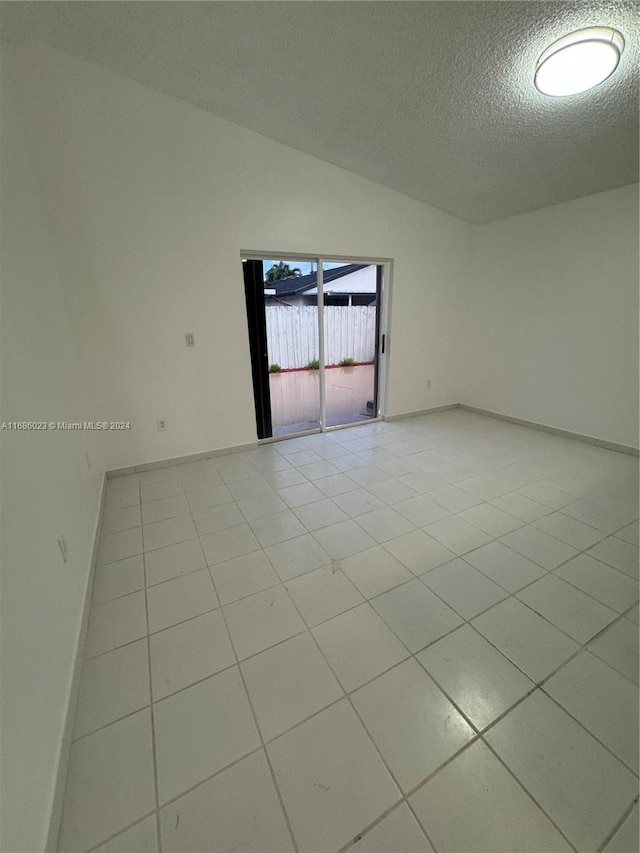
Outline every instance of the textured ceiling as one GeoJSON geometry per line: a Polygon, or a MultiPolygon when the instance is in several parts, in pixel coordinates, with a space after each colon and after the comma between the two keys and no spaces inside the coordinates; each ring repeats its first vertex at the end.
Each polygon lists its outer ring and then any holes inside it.
{"type": "Polygon", "coordinates": [[[2,37],[11,42],[42,41],[217,114],[232,121],[473,222],[482,223],[638,181],[638,96],[639,24],[637,3],[625,2],[397,2],[1,2],[2,37]],[[576,96],[554,99],[539,94],[531,82],[536,59],[550,42],[568,32],[590,25],[615,26],[628,42],[617,72],[597,89],[576,96]]]}

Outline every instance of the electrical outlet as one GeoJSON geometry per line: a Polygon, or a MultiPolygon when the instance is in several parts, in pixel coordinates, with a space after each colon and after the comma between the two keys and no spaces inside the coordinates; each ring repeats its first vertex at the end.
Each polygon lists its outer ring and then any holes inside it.
{"type": "Polygon", "coordinates": [[[429,378],[426,383],[426,388],[429,389],[430,389],[431,385],[431,381],[429,378]]]}
{"type": "Polygon", "coordinates": [[[167,423],[165,419],[158,419],[157,422],[157,427],[158,431],[166,431],[167,429],[167,423]]]}
{"type": "Polygon", "coordinates": [[[193,333],[187,333],[185,334],[185,338],[186,346],[189,347],[195,347],[195,338],[193,333]]]}
{"type": "Polygon", "coordinates": [[[62,534],[57,538],[57,543],[61,553],[62,557],[64,563],[67,563],[68,557],[68,550],[66,540],[64,534],[62,534]]]}

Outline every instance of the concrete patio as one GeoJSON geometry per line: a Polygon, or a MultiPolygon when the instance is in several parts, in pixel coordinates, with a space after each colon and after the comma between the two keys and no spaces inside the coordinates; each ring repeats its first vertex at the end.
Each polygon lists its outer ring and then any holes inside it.
{"type": "MultiPolygon", "coordinates": [[[[270,386],[273,436],[284,435],[318,428],[320,424],[319,370],[300,370],[270,374],[270,386]]],[[[333,367],[325,370],[327,426],[351,423],[369,419],[373,414],[367,410],[367,401],[373,400],[375,373],[373,363],[347,367],[333,367]]]]}

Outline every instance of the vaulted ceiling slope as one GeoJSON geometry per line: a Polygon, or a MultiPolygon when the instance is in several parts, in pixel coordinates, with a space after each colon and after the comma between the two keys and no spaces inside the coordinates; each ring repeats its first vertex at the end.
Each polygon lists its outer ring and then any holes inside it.
{"type": "Polygon", "coordinates": [[[372,2],[5,2],[1,4],[2,37],[10,42],[39,41],[95,63],[472,222],[483,223],[638,181],[638,89],[639,41],[638,4],[630,2],[372,2]],[[540,95],[532,83],[536,60],[549,43],[566,33],[590,25],[610,25],[622,31],[627,44],[617,73],[594,90],[565,99],[540,95]]]}

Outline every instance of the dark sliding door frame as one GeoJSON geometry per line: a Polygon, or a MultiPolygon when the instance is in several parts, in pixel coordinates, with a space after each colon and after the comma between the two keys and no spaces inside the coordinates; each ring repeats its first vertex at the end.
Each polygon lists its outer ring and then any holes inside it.
{"type": "Polygon", "coordinates": [[[266,316],[264,294],[263,264],[261,260],[245,259],[243,263],[243,271],[248,324],[257,430],[259,439],[272,438],[272,427],[267,339],[266,316]]]}

